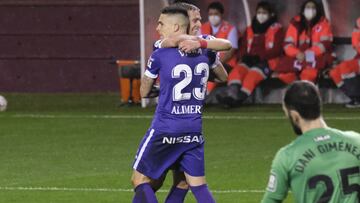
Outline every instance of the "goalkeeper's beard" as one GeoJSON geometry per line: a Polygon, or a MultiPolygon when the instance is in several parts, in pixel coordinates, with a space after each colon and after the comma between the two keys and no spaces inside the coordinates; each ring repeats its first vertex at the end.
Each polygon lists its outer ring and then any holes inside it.
{"type": "Polygon", "coordinates": [[[293,129],[295,133],[295,134],[299,136],[303,134],[302,130],[301,129],[293,120],[289,115],[289,119],[293,129]]]}

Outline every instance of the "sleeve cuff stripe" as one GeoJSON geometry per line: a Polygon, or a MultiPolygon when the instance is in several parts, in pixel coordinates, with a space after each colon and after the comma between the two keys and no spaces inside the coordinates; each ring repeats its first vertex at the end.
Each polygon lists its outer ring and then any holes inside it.
{"type": "Polygon", "coordinates": [[[150,71],[146,70],[144,74],[145,75],[150,78],[155,79],[159,76],[156,74],[152,74],[150,71]]]}

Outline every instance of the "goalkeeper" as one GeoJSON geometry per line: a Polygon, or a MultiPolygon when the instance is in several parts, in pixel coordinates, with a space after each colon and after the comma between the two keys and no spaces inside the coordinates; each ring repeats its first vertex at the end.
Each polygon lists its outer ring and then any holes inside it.
{"type": "Polygon", "coordinates": [[[295,132],[298,136],[293,142],[279,150],[274,159],[271,168],[270,177],[267,190],[262,201],[264,203],[282,202],[286,197],[289,189],[291,190],[296,202],[307,203],[359,203],[360,197],[360,134],[350,131],[341,131],[327,126],[321,115],[321,102],[319,92],[315,85],[309,82],[300,81],[293,83],[287,90],[283,102],[283,108],[295,132]]]}

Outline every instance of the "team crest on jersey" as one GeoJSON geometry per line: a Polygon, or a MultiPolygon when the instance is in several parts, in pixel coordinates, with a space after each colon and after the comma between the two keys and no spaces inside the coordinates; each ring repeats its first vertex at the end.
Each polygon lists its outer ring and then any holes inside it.
{"type": "Polygon", "coordinates": [[[268,187],[267,185],[267,190],[271,192],[275,192],[276,191],[277,183],[277,177],[275,173],[273,172],[272,171],[269,178],[268,187]]]}
{"type": "Polygon", "coordinates": [[[157,40],[154,45],[155,48],[161,48],[161,46],[162,40],[157,40]]]}

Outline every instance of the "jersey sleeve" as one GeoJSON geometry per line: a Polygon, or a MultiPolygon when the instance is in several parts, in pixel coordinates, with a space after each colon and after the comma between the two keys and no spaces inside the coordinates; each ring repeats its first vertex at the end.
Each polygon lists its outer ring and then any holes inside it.
{"type": "Polygon", "coordinates": [[[286,153],[285,148],[283,148],[277,153],[273,161],[271,168],[269,180],[264,197],[263,198],[262,203],[269,203],[274,202],[285,199],[287,195],[289,187],[289,180],[287,167],[287,157],[286,153]]]}
{"type": "Polygon", "coordinates": [[[158,49],[163,48],[161,47],[163,40],[159,39],[161,40],[157,40],[153,45],[153,51],[154,51],[158,49]]]}
{"type": "Polygon", "coordinates": [[[150,56],[148,60],[146,69],[144,75],[150,78],[155,79],[159,76],[158,75],[160,68],[160,61],[158,55],[157,57],[157,52],[153,52],[151,56],[150,56]]]}
{"type": "Polygon", "coordinates": [[[217,38],[211,35],[203,34],[198,36],[200,37],[198,38],[202,39],[207,40],[213,40],[217,38]]]}
{"type": "Polygon", "coordinates": [[[214,69],[216,67],[221,63],[220,60],[219,53],[216,52],[211,50],[207,49],[207,55],[209,59],[209,61],[210,69],[214,69]]]}

